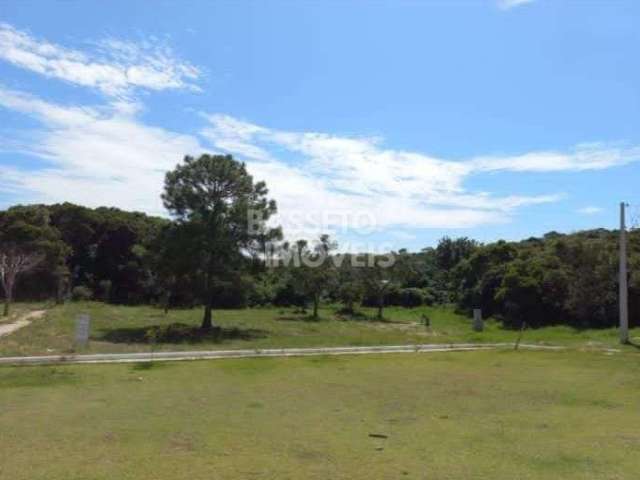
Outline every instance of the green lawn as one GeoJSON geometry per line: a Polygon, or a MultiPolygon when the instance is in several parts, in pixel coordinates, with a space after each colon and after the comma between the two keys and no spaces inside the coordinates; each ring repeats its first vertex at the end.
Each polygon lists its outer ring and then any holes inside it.
{"type": "MultiPolygon", "coordinates": [[[[74,351],[73,341],[74,321],[79,313],[89,313],[92,319],[91,341],[85,352],[127,352],[159,350],[216,349],[377,345],[428,343],[478,342],[513,342],[517,336],[516,332],[502,329],[498,322],[489,321],[483,333],[473,333],[470,319],[454,313],[451,309],[442,307],[425,307],[412,309],[390,308],[385,310],[386,322],[373,321],[374,309],[362,309],[364,319],[344,319],[336,314],[336,309],[328,307],[321,309],[322,320],[314,321],[289,309],[271,308],[215,311],[216,322],[224,328],[220,337],[199,337],[197,330],[202,314],[201,309],[170,311],[166,316],[162,310],[147,306],[131,307],[107,305],[100,303],[71,303],[51,308],[44,319],[34,321],[31,325],[9,336],[0,338],[0,355],[29,355],[70,353],[74,351]],[[161,334],[151,338],[148,334],[154,327],[183,324],[178,334],[161,334]],[[431,318],[431,328],[427,329],[420,323],[423,313],[431,318]]],[[[617,329],[579,331],[566,327],[552,327],[525,332],[523,342],[588,347],[618,347],[617,329]]],[[[640,337],[640,329],[635,329],[631,336],[640,337]]],[[[34,307],[17,305],[16,311],[34,307]]]]}
{"type": "Polygon", "coordinates": [[[640,374],[636,353],[607,354],[599,352],[516,352],[508,351],[266,359],[247,359],[150,364],[86,365],[51,367],[0,367],[0,478],[13,480],[172,479],[205,480],[216,479],[493,479],[637,479],[640,466],[640,374]]]}

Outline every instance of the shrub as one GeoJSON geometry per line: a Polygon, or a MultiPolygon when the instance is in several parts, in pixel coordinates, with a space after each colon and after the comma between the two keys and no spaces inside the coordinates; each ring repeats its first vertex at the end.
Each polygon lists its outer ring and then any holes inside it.
{"type": "Polygon", "coordinates": [[[73,288],[71,294],[72,300],[77,301],[85,301],[93,299],[93,291],[89,288],[85,286],[81,285],[73,288]]]}
{"type": "Polygon", "coordinates": [[[385,305],[400,306],[410,308],[425,305],[429,305],[433,303],[433,296],[428,289],[412,288],[391,288],[385,297],[385,305]]]}
{"type": "Polygon", "coordinates": [[[406,307],[415,307],[423,305],[426,303],[426,296],[425,292],[421,289],[415,288],[406,288],[400,290],[400,298],[401,306],[406,307]]]}
{"type": "Polygon", "coordinates": [[[100,298],[104,301],[107,302],[109,301],[111,296],[112,284],[111,280],[101,280],[99,283],[100,298]]]}

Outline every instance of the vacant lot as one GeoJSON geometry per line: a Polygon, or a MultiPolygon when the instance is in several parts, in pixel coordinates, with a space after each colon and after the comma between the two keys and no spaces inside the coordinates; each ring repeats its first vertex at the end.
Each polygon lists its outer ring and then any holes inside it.
{"type": "MultiPolygon", "coordinates": [[[[502,329],[498,322],[488,320],[485,332],[473,333],[470,319],[443,307],[389,308],[385,310],[386,322],[374,321],[375,311],[363,308],[360,316],[346,318],[337,314],[337,308],[328,307],[321,310],[321,320],[315,321],[291,309],[270,308],[214,311],[216,322],[223,327],[219,335],[201,336],[198,331],[202,313],[201,309],[169,311],[166,315],[162,310],[148,306],[132,307],[107,305],[100,303],[70,303],[50,309],[46,317],[11,335],[0,339],[0,355],[29,355],[70,353],[74,351],[73,338],[75,317],[81,313],[89,313],[92,319],[91,340],[86,352],[123,352],[165,350],[343,346],[470,342],[513,342],[517,336],[517,332],[502,329]],[[431,325],[428,329],[421,323],[423,314],[431,319],[431,325]]],[[[568,327],[551,327],[524,333],[524,342],[591,347],[618,347],[618,335],[616,329],[578,331],[568,327]]],[[[640,337],[640,329],[634,329],[631,337],[640,337]]],[[[22,305],[15,309],[24,311],[33,305],[22,305]]]]}
{"type": "Polygon", "coordinates": [[[0,478],[13,480],[132,479],[400,479],[637,479],[640,450],[640,379],[636,354],[520,352],[507,351],[403,355],[231,360],[155,364],[46,367],[1,367],[0,377],[0,478]]]}

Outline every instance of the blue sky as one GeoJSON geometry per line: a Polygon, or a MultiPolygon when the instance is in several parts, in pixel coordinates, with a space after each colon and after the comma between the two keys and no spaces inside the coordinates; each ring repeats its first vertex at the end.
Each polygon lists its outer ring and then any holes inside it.
{"type": "Polygon", "coordinates": [[[0,207],[17,203],[70,201],[90,206],[109,205],[166,215],[159,199],[164,173],[188,154],[228,152],[243,160],[257,179],[264,179],[279,204],[282,224],[291,238],[329,231],[356,250],[373,244],[418,249],[435,243],[442,235],[467,235],[483,241],[524,238],[551,230],[564,231],[615,225],[619,200],[639,203],[640,112],[640,3],[633,1],[564,2],[548,0],[472,1],[284,2],[3,2],[0,15],[0,207]]]}

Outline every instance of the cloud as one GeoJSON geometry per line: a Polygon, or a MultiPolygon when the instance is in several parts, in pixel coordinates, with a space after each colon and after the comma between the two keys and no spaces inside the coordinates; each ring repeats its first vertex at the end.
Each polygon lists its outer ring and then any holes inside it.
{"type": "Polygon", "coordinates": [[[203,151],[230,152],[247,161],[249,170],[257,179],[266,181],[281,213],[279,219],[290,238],[314,236],[322,232],[352,232],[367,233],[395,228],[462,228],[508,221],[515,210],[524,206],[557,201],[562,197],[557,194],[533,196],[495,196],[487,192],[468,192],[462,183],[473,170],[470,162],[451,162],[418,153],[386,149],[379,138],[346,137],[310,132],[291,132],[266,128],[223,115],[208,115],[201,135],[209,144],[209,149],[197,136],[180,134],[145,124],[136,116],[140,105],[125,100],[94,106],[66,106],[48,102],[29,94],[0,87],[0,106],[29,116],[38,121],[40,127],[14,136],[3,148],[40,158],[44,164],[37,169],[25,170],[16,165],[2,167],[0,190],[41,202],[69,201],[90,206],[108,205],[166,215],[159,198],[165,173],[187,154],[197,155],[203,151]]]}
{"type": "Polygon", "coordinates": [[[385,148],[380,138],[338,136],[315,132],[292,132],[272,129],[247,122],[225,115],[204,115],[210,124],[200,132],[216,149],[235,154],[247,161],[249,169],[258,178],[265,179],[285,215],[280,218],[288,229],[307,231],[314,225],[324,225],[325,229],[341,227],[339,220],[347,223],[353,218],[369,216],[372,227],[382,229],[394,227],[425,228],[461,228],[508,221],[515,210],[525,206],[558,201],[564,196],[558,193],[535,196],[516,195],[499,197],[486,192],[469,192],[463,187],[464,180],[478,168],[473,161],[459,162],[445,160],[418,153],[385,148]],[[314,218],[307,221],[289,221],[292,212],[330,212],[335,219],[314,218]]]}
{"type": "Polygon", "coordinates": [[[18,67],[23,68],[50,78],[60,79],[78,85],[94,88],[109,96],[124,96],[139,88],[151,90],[184,89],[197,90],[197,86],[192,82],[200,76],[199,69],[187,62],[178,59],[169,47],[154,39],[135,43],[114,39],[107,39],[97,43],[90,53],[68,48],[39,39],[6,23],[0,23],[0,58],[18,67]]]}
{"type": "MultiPolygon", "coordinates": [[[[523,172],[544,172],[598,170],[640,160],[640,148],[597,143],[579,145],[567,151],[545,151],[503,156],[480,156],[457,162],[416,152],[387,148],[382,138],[335,135],[317,132],[296,132],[269,128],[226,115],[202,114],[204,124],[198,135],[180,134],[142,122],[138,115],[141,105],[129,99],[117,98],[103,105],[62,105],[46,101],[27,93],[0,87],[0,106],[30,116],[40,124],[36,129],[3,135],[11,141],[1,141],[3,151],[15,151],[40,158],[43,164],[36,169],[26,170],[15,164],[0,167],[0,191],[28,201],[49,202],[69,201],[90,206],[110,205],[157,214],[166,214],[159,198],[165,173],[187,154],[197,155],[205,151],[230,153],[247,162],[250,173],[258,180],[265,180],[280,208],[279,220],[290,238],[315,236],[321,232],[363,234],[379,231],[389,232],[419,228],[465,228],[508,222],[524,207],[561,201],[563,192],[548,192],[537,195],[496,195],[490,192],[471,190],[465,185],[470,176],[502,171],[523,172]]],[[[595,207],[585,207],[580,213],[595,214],[595,207]]]]}
{"type": "Polygon", "coordinates": [[[593,206],[589,206],[578,209],[577,212],[584,215],[595,215],[602,212],[604,208],[593,206]]]}
{"type": "Polygon", "coordinates": [[[623,165],[640,160],[640,147],[634,146],[618,146],[601,143],[580,144],[568,152],[556,152],[552,151],[534,152],[513,156],[493,156],[477,157],[470,162],[471,167],[477,171],[498,171],[535,172],[579,171],[592,170],[600,170],[623,165]]]}
{"type": "Polygon", "coordinates": [[[496,0],[496,4],[499,9],[504,10],[508,10],[528,4],[532,3],[536,0],[496,0]]]}
{"type": "MultiPolygon", "coordinates": [[[[290,238],[314,236],[322,232],[366,233],[421,228],[465,228],[509,222],[519,209],[534,205],[556,202],[564,198],[564,193],[550,192],[539,195],[500,195],[468,189],[465,184],[470,176],[502,171],[523,172],[544,172],[598,170],[640,160],[639,147],[595,143],[579,145],[565,152],[547,151],[501,156],[480,156],[457,162],[416,152],[387,148],[382,138],[332,135],[318,132],[296,132],[269,128],[226,115],[202,114],[204,124],[198,136],[181,134],[143,123],[137,115],[142,105],[129,99],[118,98],[104,105],[67,106],[45,101],[27,93],[0,87],[0,106],[30,116],[40,124],[35,129],[11,136],[11,142],[2,142],[4,151],[10,150],[37,157],[43,162],[39,168],[26,170],[17,165],[0,166],[0,191],[31,201],[48,202],[69,201],[91,206],[110,205],[157,214],[166,214],[160,200],[164,174],[187,154],[197,155],[205,151],[228,152],[247,162],[250,173],[257,179],[266,181],[272,196],[279,202],[279,219],[290,238]]],[[[594,207],[585,207],[580,213],[595,214],[594,207]]]]}
{"type": "Polygon", "coordinates": [[[187,154],[198,154],[204,150],[195,137],[179,134],[140,123],[122,103],[96,107],[67,107],[47,102],[27,94],[0,88],[0,105],[32,117],[40,122],[41,127],[34,131],[24,132],[9,145],[12,150],[43,159],[44,166],[36,170],[24,170],[16,166],[0,167],[1,176],[4,180],[0,185],[1,190],[30,192],[30,201],[49,202],[69,201],[94,207],[104,205],[144,211],[155,214],[166,214],[159,198],[165,171],[172,168],[187,154]]]}

